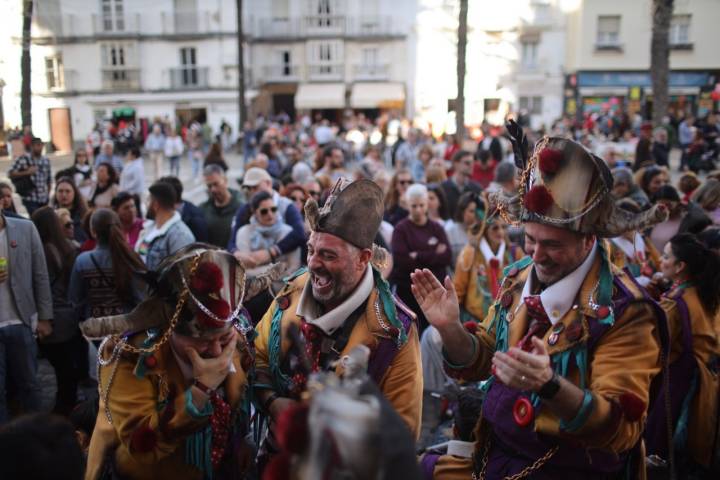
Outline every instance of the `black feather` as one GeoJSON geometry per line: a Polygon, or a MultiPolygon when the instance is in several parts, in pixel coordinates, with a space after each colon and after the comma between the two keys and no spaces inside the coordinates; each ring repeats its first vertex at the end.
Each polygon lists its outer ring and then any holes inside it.
{"type": "Polygon", "coordinates": [[[513,147],[515,164],[522,172],[525,168],[528,161],[528,141],[521,126],[511,119],[506,124],[506,129],[513,147]]]}

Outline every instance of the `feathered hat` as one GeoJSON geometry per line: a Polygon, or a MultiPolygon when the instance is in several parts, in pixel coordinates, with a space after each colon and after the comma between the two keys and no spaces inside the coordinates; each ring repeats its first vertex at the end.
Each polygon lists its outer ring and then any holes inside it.
{"type": "Polygon", "coordinates": [[[226,330],[239,322],[244,298],[251,298],[264,289],[269,287],[270,283],[282,274],[282,265],[275,266],[262,276],[247,280],[243,267],[232,254],[208,244],[195,243],[187,246],[164,259],[155,271],[145,275],[152,291],[149,296],[127,315],[91,318],[82,323],[81,330],[86,337],[95,338],[132,332],[137,332],[153,328],[169,331],[174,330],[184,335],[196,337],[209,332],[226,330]]]}
{"type": "Polygon", "coordinates": [[[644,229],[662,221],[668,216],[664,206],[657,205],[639,214],[635,214],[617,208],[611,192],[613,184],[612,175],[607,165],[602,159],[588,151],[580,144],[569,139],[557,137],[543,137],[536,145],[532,154],[528,156],[528,144],[521,127],[512,120],[506,125],[515,153],[515,163],[522,173],[518,195],[508,197],[500,193],[495,195],[494,199],[502,216],[510,223],[535,222],[601,237],[614,237],[628,231],[644,229]]]}

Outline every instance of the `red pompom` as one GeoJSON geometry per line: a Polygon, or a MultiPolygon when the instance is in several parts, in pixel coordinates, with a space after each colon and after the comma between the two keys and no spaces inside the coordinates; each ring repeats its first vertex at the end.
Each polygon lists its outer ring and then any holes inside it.
{"type": "Polygon", "coordinates": [[[526,209],[534,213],[543,214],[549,210],[553,202],[553,198],[550,192],[544,185],[536,185],[529,190],[525,195],[524,200],[524,205],[526,209]]]}
{"type": "Polygon", "coordinates": [[[283,450],[300,455],[308,445],[309,441],[308,421],[309,407],[304,404],[296,404],[286,409],[282,412],[277,420],[275,431],[275,435],[279,445],[283,450]]]}
{"type": "MultiPolygon", "coordinates": [[[[211,297],[202,302],[205,307],[222,320],[226,319],[230,314],[230,305],[225,301],[221,299],[216,299],[211,297]]],[[[225,325],[225,321],[218,321],[205,314],[202,310],[198,310],[197,316],[200,324],[207,328],[220,328],[225,325]]]]}
{"type": "Polygon", "coordinates": [[[471,334],[475,334],[477,330],[478,324],[477,322],[471,320],[463,323],[464,328],[471,334]]]}
{"type": "Polygon", "coordinates": [[[217,292],[223,288],[224,283],[222,271],[218,265],[212,262],[206,261],[199,264],[194,274],[191,279],[190,284],[191,289],[197,294],[204,294],[217,292]]]}
{"type": "Polygon", "coordinates": [[[495,269],[499,268],[500,264],[500,263],[496,258],[492,258],[489,262],[489,266],[493,269],[495,269]]]}
{"type": "Polygon", "coordinates": [[[549,148],[544,148],[539,155],[539,167],[541,172],[547,174],[553,174],[557,172],[564,157],[562,151],[560,150],[549,148]]]}
{"type": "Polygon", "coordinates": [[[291,466],[291,456],[286,453],[282,453],[273,455],[270,461],[264,469],[262,479],[265,480],[283,480],[291,478],[290,470],[291,466]]]}
{"type": "Polygon", "coordinates": [[[619,396],[618,400],[622,411],[627,420],[632,422],[637,421],[642,417],[646,407],[643,401],[633,393],[625,392],[619,396]]]}
{"type": "Polygon", "coordinates": [[[136,429],[131,436],[130,441],[130,452],[147,453],[153,450],[157,443],[157,433],[147,425],[145,425],[136,429]]]}

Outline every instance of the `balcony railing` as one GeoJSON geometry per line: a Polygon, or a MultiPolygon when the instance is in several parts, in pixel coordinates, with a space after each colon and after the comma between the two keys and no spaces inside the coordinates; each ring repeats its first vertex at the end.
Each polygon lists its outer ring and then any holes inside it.
{"type": "Polygon", "coordinates": [[[140,72],[138,68],[113,68],[111,69],[102,69],[102,86],[103,90],[140,90],[140,72]]]}
{"type": "Polygon", "coordinates": [[[262,18],[252,21],[252,26],[246,31],[256,38],[295,38],[311,36],[348,37],[370,37],[403,35],[390,16],[357,17],[333,16],[319,16],[315,15],[296,18],[262,18]]]}
{"type": "Polygon", "coordinates": [[[272,82],[288,82],[299,81],[301,78],[300,66],[286,65],[267,65],[262,68],[263,77],[262,79],[265,83],[272,82]]]}
{"type": "MultiPolygon", "coordinates": [[[[93,34],[99,36],[115,36],[136,35],[140,33],[141,29],[141,14],[138,13],[134,14],[128,14],[117,17],[106,17],[102,15],[92,14],[92,18],[93,34]]],[[[72,34],[70,30],[69,34],[72,34]]]]}
{"type": "Polygon", "coordinates": [[[209,74],[209,67],[182,67],[169,69],[170,85],[172,90],[195,89],[201,89],[208,88],[209,84],[208,80],[209,74]]]}
{"type": "Polygon", "coordinates": [[[354,65],[353,70],[353,76],[355,80],[387,80],[389,76],[389,64],[377,64],[373,65],[363,64],[354,65]]]}
{"type": "Polygon", "coordinates": [[[308,66],[308,79],[312,81],[342,81],[344,78],[344,64],[312,64],[308,66]]]}
{"type": "Polygon", "coordinates": [[[107,17],[97,13],[38,14],[34,21],[32,34],[35,39],[46,39],[89,37],[116,37],[197,34],[213,34],[222,33],[218,11],[207,11],[185,11],[163,12],[150,14],[140,13],[129,13],[116,17],[107,17]]]}

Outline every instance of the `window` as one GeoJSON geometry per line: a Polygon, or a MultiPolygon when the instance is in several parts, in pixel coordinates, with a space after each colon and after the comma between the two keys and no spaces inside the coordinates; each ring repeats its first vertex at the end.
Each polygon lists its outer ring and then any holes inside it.
{"type": "Polygon", "coordinates": [[[669,41],[670,45],[686,45],[690,44],[690,29],[691,15],[674,15],[671,22],[669,33],[669,41]]]}
{"type": "Polygon", "coordinates": [[[378,64],[379,51],[378,48],[362,48],[362,65],[367,66],[377,66],[378,64]]]}
{"type": "Polygon", "coordinates": [[[139,73],[136,67],[135,56],[135,45],[131,42],[110,42],[101,44],[101,55],[104,85],[108,88],[112,88],[117,86],[138,88],[139,84],[139,73]]]}
{"type": "Polygon", "coordinates": [[[175,30],[176,33],[194,33],[198,31],[198,17],[197,0],[174,0],[174,8],[175,30]]]}
{"type": "Polygon", "coordinates": [[[46,57],[45,61],[46,69],[47,86],[48,90],[60,89],[64,88],[64,80],[62,58],[61,56],[56,56],[54,57],[46,57]]]}
{"type": "Polygon", "coordinates": [[[273,19],[277,19],[286,20],[289,18],[289,0],[272,0],[272,13],[273,19]]]}
{"type": "Polygon", "coordinates": [[[523,40],[521,44],[522,49],[521,52],[521,63],[522,67],[527,68],[534,68],[537,66],[537,62],[538,42],[536,38],[531,40],[523,40]]]}
{"type": "Polygon", "coordinates": [[[196,60],[196,49],[193,47],[180,48],[180,62],[182,66],[180,73],[180,83],[184,86],[198,85],[198,72],[196,60]]]}
{"type": "Polygon", "coordinates": [[[291,52],[288,50],[283,50],[279,52],[280,56],[281,72],[282,76],[292,76],[292,71],[291,52]]]}
{"type": "Polygon", "coordinates": [[[102,27],[104,31],[121,31],[125,30],[125,25],[123,1],[121,0],[101,0],[102,27]]]}
{"type": "Polygon", "coordinates": [[[342,41],[308,41],[307,46],[308,64],[309,62],[311,74],[320,76],[335,75],[340,75],[342,71],[343,57],[343,45],[342,41]]]}
{"type": "Polygon", "coordinates": [[[542,114],[542,96],[521,96],[519,99],[519,106],[520,110],[524,110],[531,114],[542,114]]]}
{"type": "Polygon", "coordinates": [[[597,45],[601,47],[615,47],[619,46],[620,18],[620,16],[598,16],[597,37],[597,45]]]}

